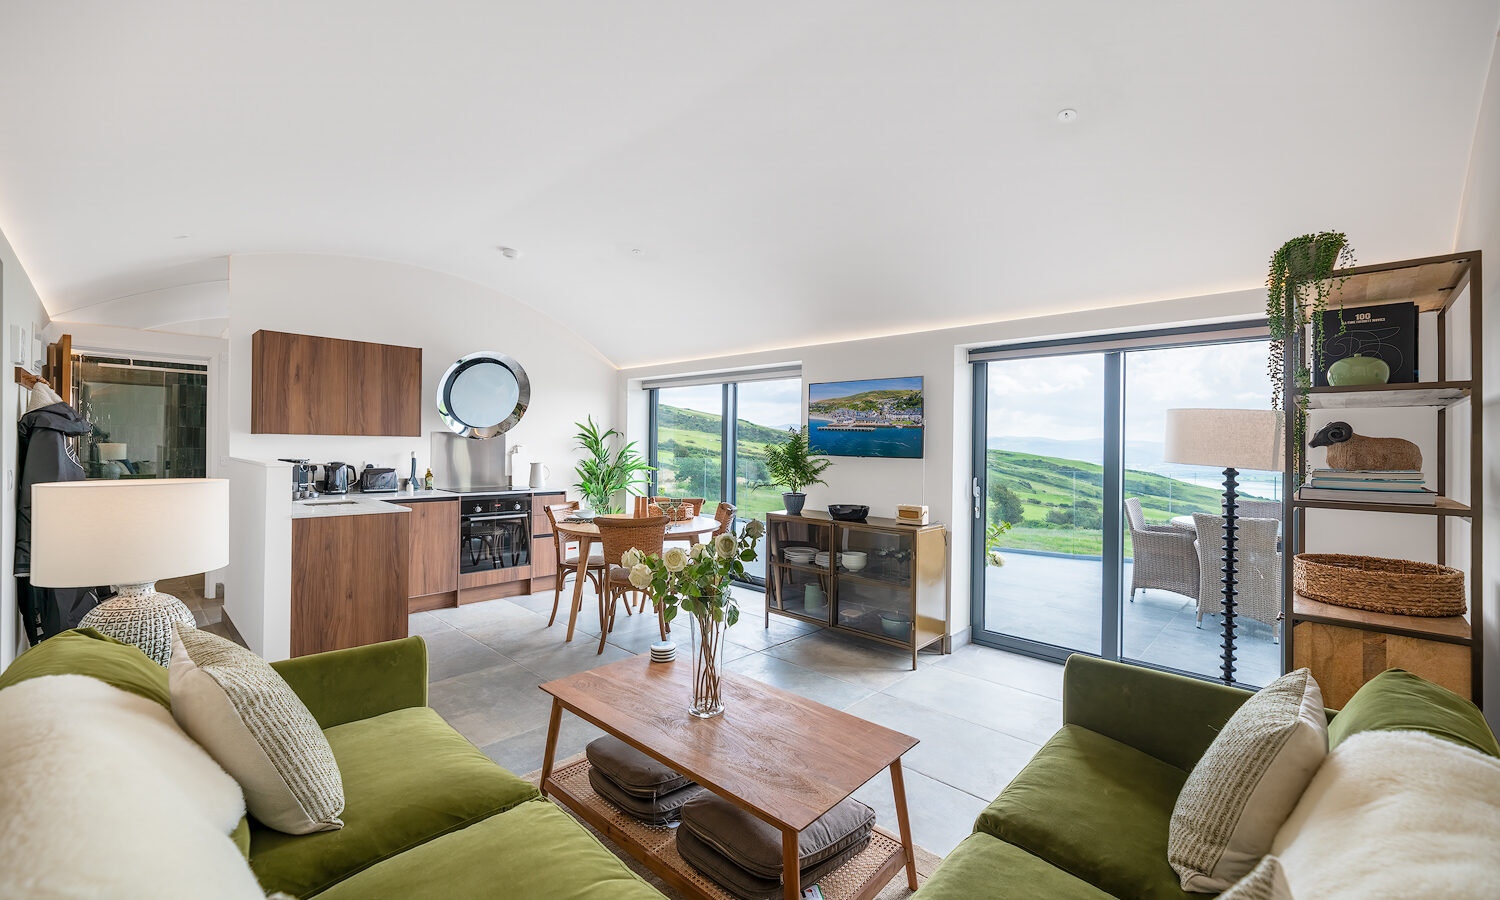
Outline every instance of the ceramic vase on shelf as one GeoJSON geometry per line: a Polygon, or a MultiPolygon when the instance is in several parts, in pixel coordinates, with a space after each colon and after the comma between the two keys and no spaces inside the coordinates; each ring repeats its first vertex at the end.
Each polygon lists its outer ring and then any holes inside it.
{"type": "Polygon", "coordinates": [[[724,711],[722,686],[725,623],[721,620],[717,621],[705,610],[687,614],[691,628],[691,649],[692,701],[689,711],[694,717],[711,718],[720,715],[724,711]]]}
{"type": "Polygon", "coordinates": [[[1328,383],[1333,386],[1379,385],[1388,383],[1390,375],[1390,366],[1381,358],[1357,353],[1351,356],[1334,362],[1327,372],[1328,383]]]}

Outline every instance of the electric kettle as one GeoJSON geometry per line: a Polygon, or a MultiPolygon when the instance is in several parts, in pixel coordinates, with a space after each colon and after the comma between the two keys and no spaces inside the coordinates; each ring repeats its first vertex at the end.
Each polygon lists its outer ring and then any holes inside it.
{"type": "Polygon", "coordinates": [[[337,461],[321,464],[324,472],[323,485],[323,492],[331,494],[344,494],[348,492],[352,483],[351,479],[358,480],[358,472],[354,466],[337,461]]]}

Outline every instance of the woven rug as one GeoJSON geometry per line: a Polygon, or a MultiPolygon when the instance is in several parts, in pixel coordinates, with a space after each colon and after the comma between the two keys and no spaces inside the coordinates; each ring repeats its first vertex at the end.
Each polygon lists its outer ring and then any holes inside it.
{"type": "MultiPolygon", "coordinates": [[[[558,806],[570,814],[635,873],[672,900],[685,900],[682,894],[667,885],[657,876],[627,852],[617,846],[588,823],[580,819],[564,806],[558,806]]],[[[875,900],[903,900],[912,896],[903,870],[876,896],[875,900]]],[[[917,845],[915,851],[919,883],[924,882],[936,868],[941,858],[917,845]]],[[[555,768],[561,770],[583,759],[583,753],[555,763],[555,768]]],[[[539,785],[541,772],[536,770],[523,777],[533,785],[539,785]]]]}

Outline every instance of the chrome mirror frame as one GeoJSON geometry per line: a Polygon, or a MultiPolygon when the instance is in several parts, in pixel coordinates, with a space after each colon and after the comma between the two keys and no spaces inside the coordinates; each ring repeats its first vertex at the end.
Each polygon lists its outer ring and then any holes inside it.
{"type": "Polygon", "coordinates": [[[455,434],[472,439],[485,439],[495,437],[508,431],[518,423],[528,409],[530,397],[529,379],[524,369],[516,360],[505,354],[497,351],[479,351],[461,357],[448,368],[438,383],[436,395],[437,410],[446,427],[455,434]],[[475,426],[463,421],[452,413],[449,403],[452,388],[461,374],[469,368],[482,364],[497,364],[509,371],[516,381],[518,394],[515,406],[505,418],[498,423],[482,426],[475,426]]]}

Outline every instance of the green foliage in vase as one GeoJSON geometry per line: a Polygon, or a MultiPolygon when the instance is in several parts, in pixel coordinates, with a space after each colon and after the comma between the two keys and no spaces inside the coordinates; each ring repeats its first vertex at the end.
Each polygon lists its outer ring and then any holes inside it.
{"type": "Polygon", "coordinates": [[[658,555],[647,555],[634,549],[627,551],[619,562],[628,570],[631,586],[648,592],[662,606],[664,619],[670,623],[681,612],[696,616],[702,621],[722,622],[726,627],[734,625],[739,617],[739,606],[727,588],[732,581],[745,579],[745,563],[757,560],[756,542],[765,534],[765,526],[759,519],[752,519],[737,532],[732,530],[716,535],[708,542],[687,547],[670,545],[658,555]]]}
{"type": "MultiPolygon", "coordinates": [[[[1352,267],[1356,259],[1343,232],[1320,232],[1298,236],[1288,241],[1271,256],[1267,281],[1267,316],[1271,340],[1267,371],[1272,381],[1272,408],[1280,411],[1287,364],[1286,351],[1289,342],[1308,328],[1309,353],[1296,353],[1291,363],[1296,396],[1293,421],[1294,447],[1298,456],[1292,462],[1294,472],[1300,472],[1306,432],[1307,393],[1312,385],[1312,372],[1322,370],[1325,337],[1322,321],[1328,298],[1342,285],[1344,279],[1332,277],[1335,269],[1352,267]]],[[[1340,316],[1339,333],[1343,334],[1344,322],[1340,316]]]]}
{"type": "Polygon", "coordinates": [[[652,469],[635,449],[635,442],[623,442],[623,435],[613,429],[601,431],[590,415],[585,423],[574,423],[578,430],[575,436],[576,446],[588,455],[574,468],[578,479],[574,486],[590,508],[597,512],[609,514],[621,512],[624,508],[615,505],[615,498],[622,493],[641,494],[641,488],[649,484],[648,474],[652,469]],[[611,442],[618,445],[611,451],[611,442]]]}
{"type": "Polygon", "coordinates": [[[807,430],[803,428],[788,429],[788,439],[783,444],[766,444],[764,448],[766,469],[769,476],[768,486],[782,486],[792,493],[801,492],[804,487],[815,484],[827,484],[820,477],[832,464],[831,460],[824,459],[825,453],[811,450],[808,443],[807,430]]]}

